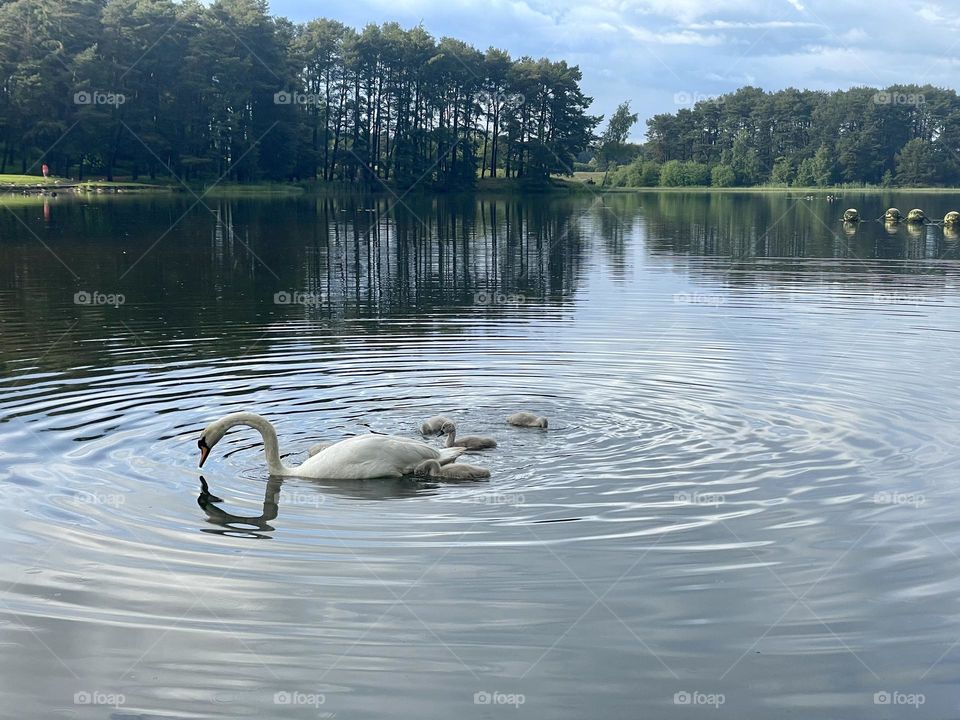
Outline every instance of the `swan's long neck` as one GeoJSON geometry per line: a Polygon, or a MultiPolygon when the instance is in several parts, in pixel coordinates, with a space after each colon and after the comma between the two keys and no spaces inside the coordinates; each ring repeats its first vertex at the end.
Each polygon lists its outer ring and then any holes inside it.
{"type": "Polygon", "coordinates": [[[445,447],[449,448],[454,447],[455,440],[456,434],[456,428],[450,430],[447,434],[447,441],[445,447]]]}
{"type": "Polygon", "coordinates": [[[264,442],[264,450],[270,475],[282,476],[290,474],[290,469],[281,462],[279,449],[278,438],[274,426],[267,420],[261,416],[254,413],[241,412],[229,415],[224,418],[227,428],[237,425],[246,425],[255,429],[261,434],[264,442]]]}

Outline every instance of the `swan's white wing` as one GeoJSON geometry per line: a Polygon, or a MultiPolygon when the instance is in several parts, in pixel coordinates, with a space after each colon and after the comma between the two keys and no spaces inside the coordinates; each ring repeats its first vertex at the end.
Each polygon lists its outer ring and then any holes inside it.
{"type": "Polygon", "coordinates": [[[427,459],[436,459],[442,461],[450,461],[449,453],[444,453],[426,444],[403,437],[371,434],[351,438],[335,443],[309,458],[295,470],[294,474],[304,477],[335,479],[365,479],[398,477],[411,473],[418,463],[427,459]]]}

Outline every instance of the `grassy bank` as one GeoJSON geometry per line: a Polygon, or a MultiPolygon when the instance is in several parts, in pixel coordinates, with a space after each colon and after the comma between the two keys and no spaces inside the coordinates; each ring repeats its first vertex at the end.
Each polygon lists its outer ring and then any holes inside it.
{"type": "Polygon", "coordinates": [[[0,193],[35,193],[60,190],[67,191],[127,190],[132,191],[159,190],[168,190],[171,186],[164,184],[133,182],[110,181],[95,179],[80,181],[69,178],[56,177],[52,176],[47,178],[41,176],[12,174],[0,174],[0,193]]]}
{"type": "Polygon", "coordinates": [[[79,182],[69,178],[8,174],[0,174],[0,193],[23,194],[37,194],[53,191],[95,192],[100,191],[165,191],[184,192],[213,197],[290,196],[306,194],[329,195],[358,194],[370,195],[439,194],[458,194],[465,193],[533,195],[538,194],[580,192],[587,191],[592,187],[579,180],[555,176],[545,179],[490,177],[478,179],[476,186],[470,190],[423,186],[410,189],[377,183],[367,188],[355,183],[306,181],[241,183],[229,182],[210,183],[196,182],[185,185],[175,181],[141,182],[92,179],[79,182]]]}
{"type": "Polygon", "coordinates": [[[510,195],[517,196],[592,192],[615,193],[656,192],[671,193],[699,193],[782,194],[812,196],[833,195],[842,200],[842,194],[887,194],[920,193],[948,195],[960,193],[960,188],[926,187],[887,187],[844,185],[825,187],[791,187],[779,185],[739,187],[685,186],[606,187],[602,185],[605,172],[576,172],[573,177],[553,176],[545,180],[500,177],[479,179],[472,190],[446,190],[442,188],[416,187],[409,191],[401,187],[388,188],[380,184],[366,189],[355,183],[304,181],[296,182],[220,183],[214,184],[192,183],[189,190],[179,183],[169,181],[153,182],[111,181],[92,179],[80,182],[67,178],[11,174],[0,174],[0,196],[38,197],[51,192],[73,193],[152,192],[160,191],[190,193],[215,198],[250,197],[275,197],[311,195],[352,195],[459,194],[510,195]]]}
{"type": "Polygon", "coordinates": [[[870,194],[901,193],[960,194],[960,188],[940,187],[888,187],[845,184],[824,187],[816,186],[812,187],[773,185],[763,185],[739,187],[689,186],[674,187],[654,186],[607,187],[601,185],[605,172],[581,172],[574,172],[573,181],[604,192],[698,192],[721,193],[781,193],[811,195],[838,195],[844,192],[870,194]],[[594,185],[588,183],[592,180],[594,185]]]}
{"type": "MultiPolygon", "coordinates": [[[[552,176],[547,180],[496,177],[479,179],[473,190],[446,190],[442,188],[415,187],[408,192],[405,188],[376,185],[366,189],[354,183],[309,181],[293,182],[221,183],[214,184],[192,183],[188,186],[195,194],[212,197],[291,196],[307,194],[345,194],[388,195],[392,193],[439,194],[466,193],[528,195],[579,192],[630,193],[638,192],[697,193],[771,193],[813,195],[840,195],[845,192],[863,194],[919,193],[960,195],[960,188],[926,187],[887,187],[844,185],[825,187],[795,187],[776,185],[741,187],[688,186],[676,187],[651,186],[607,187],[602,185],[604,172],[576,172],[573,177],[552,176]]],[[[155,182],[109,181],[96,179],[79,182],[66,178],[8,174],[0,174],[0,193],[36,193],[55,190],[98,191],[162,191],[189,192],[183,185],[173,182],[155,182]]]]}
{"type": "Polygon", "coordinates": [[[551,177],[545,180],[533,180],[526,178],[485,178],[478,181],[475,192],[486,194],[534,194],[584,192],[590,190],[590,186],[578,180],[555,176],[551,177]]]}

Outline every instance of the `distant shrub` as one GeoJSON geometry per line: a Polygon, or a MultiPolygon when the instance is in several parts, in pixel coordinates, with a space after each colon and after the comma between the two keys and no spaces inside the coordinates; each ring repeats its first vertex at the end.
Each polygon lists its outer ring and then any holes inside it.
{"type": "Polygon", "coordinates": [[[652,161],[643,161],[638,158],[627,165],[620,166],[610,171],[607,177],[606,185],[614,187],[653,187],[659,185],[660,179],[660,165],[652,161]]]}
{"type": "Polygon", "coordinates": [[[735,185],[736,181],[736,176],[735,172],[731,166],[723,164],[718,164],[711,169],[711,185],[714,187],[731,187],[735,185]]]}
{"type": "Polygon", "coordinates": [[[770,179],[772,184],[783,186],[789,186],[795,175],[792,161],[786,157],[779,157],[774,163],[772,170],[770,179]]]}
{"type": "Polygon", "coordinates": [[[645,161],[642,163],[641,174],[641,186],[658,186],[660,181],[661,165],[653,161],[645,161]]]}
{"type": "Polygon", "coordinates": [[[662,166],[660,174],[660,186],[667,187],[703,186],[709,185],[711,181],[711,172],[709,166],[692,161],[683,161],[671,160],[662,166]]]}

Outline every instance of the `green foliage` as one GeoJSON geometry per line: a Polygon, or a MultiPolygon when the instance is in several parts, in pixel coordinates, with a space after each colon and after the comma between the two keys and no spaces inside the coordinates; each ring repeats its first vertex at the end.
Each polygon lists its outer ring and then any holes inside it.
{"type": "Polygon", "coordinates": [[[782,157],[775,161],[771,174],[771,181],[773,184],[787,186],[791,184],[794,178],[794,172],[793,163],[790,158],[782,157]]]}
{"type": "Polygon", "coordinates": [[[916,138],[907,143],[896,157],[896,184],[904,186],[923,186],[932,185],[936,182],[937,176],[941,163],[936,146],[927,140],[916,138]]]}
{"type": "Polygon", "coordinates": [[[740,132],[734,142],[730,154],[729,164],[735,173],[737,185],[744,186],[757,184],[761,179],[759,156],[750,139],[745,132],[740,132]]]}
{"type": "Polygon", "coordinates": [[[646,156],[659,162],[694,161],[711,165],[729,165],[736,173],[736,185],[772,184],[803,186],[824,186],[836,184],[880,184],[889,173],[901,184],[944,185],[960,182],[960,98],[954,90],[930,86],[902,85],[880,90],[863,87],[829,93],[790,88],[770,94],[752,86],[671,114],[659,114],[648,120],[646,156]],[[923,140],[927,145],[906,146],[914,140],[923,140]]]}
{"type": "MultiPolygon", "coordinates": [[[[434,39],[420,26],[405,30],[397,24],[369,25],[359,32],[334,20],[318,19],[300,25],[269,15],[266,0],[21,0],[0,3],[0,169],[34,173],[44,161],[59,175],[83,178],[85,174],[174,177],[185,181],[222,179],[241,182],[311,179],[379,187],[384,183],[457,189],[474,185],[477,173],[544,180],[551,174],[571,172],[574,159],[589,147],[598,118],[586,114],[592,100],[580,91],[581,70],[566,63],[525,57],[515,60],[499,49],[482,52],[455,38],[434,39]]],[[[620,133],[627,118],[619,117],[610,130],[620,133]]]]}
{"type": "Polygon", "coordinates": [[[711,183],[711,171],[708,165],[691,161],[684,162],[673,160],[662,165],[660,176],[660,186],[667,187],[706,186],[711,183]]]}
{"type": "Polygon", "coordinates": [[[616,109],[608,123],[608,126],[601,138],[601,145],[618,144],[625,144],[630,130],[638,121],[638,114],[630,112],[629,100],[620,104],[616,109]]]}
{"type": "Polygon", "coordinates": [[[638,120],[638,114],[630,112],[629,102],[623,102],[617,108],[609,120],[607,128],[599,139],[596,158],[598,165],[601,169],[608,169],[610,163],[622,164],[630,161],[639,154],[639,147],[625,143],[631,129],[638,120]]]}
{"type": "Polygon", "coordinates": [[[736,183],[736,174],[734,170],[730,165],[722,164],[714,165],[711,171],[711,185],[714,187],[733,187],[736,183]]]}
{"type": "Polygon", "coordinates": [[[654,187],[659,185],[661,168],[659,164],[652,161],[647,161],[637,158],[628,165],[621,166],[611,171],[607,177],[605,185],[613,187],[654,187]]]}
{"type": "Polygon", "coordinates": [[[834,164],[831,150],[824,144],[817,151],[813,157],[806,158],[801,161],[794,180],[793,185],[801,187],[826,187],[833,184],[833,170],[834,164]]]}
{"type": "Polygon", "coordinates": [[[641,185],[647,187],[653,187],[659,185],[662,168],[660,164],[653,161],[642,161],[640,172],[641,185]]]}

